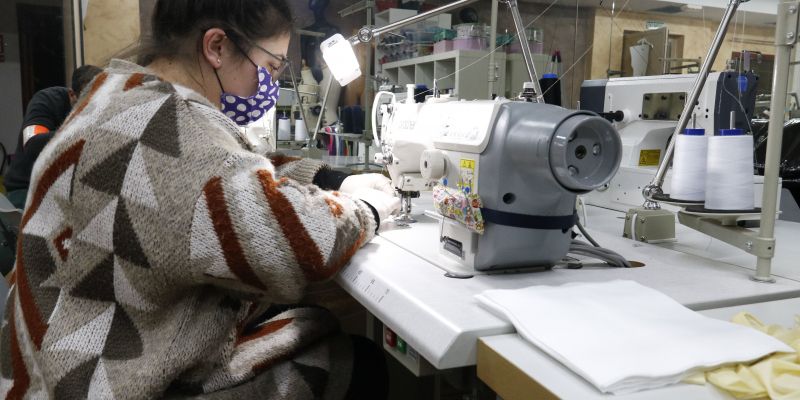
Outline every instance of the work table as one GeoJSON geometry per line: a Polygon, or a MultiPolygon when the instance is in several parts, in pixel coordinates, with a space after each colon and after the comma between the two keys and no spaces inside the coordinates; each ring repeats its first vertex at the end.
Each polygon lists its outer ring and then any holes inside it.
{"type": "MultiPolygon", "coordinates": [[[[475,365],[478,338],[515,333],[513,326],[483,309],[474,299],[475,295],[489,289],[514,289],[537,285],[559,285],[571,282],[598,282],[619,279],[632,280],[662,292],[689,308],[699,311],[800,297],[800,271],[795,271],[791,262],[795,249],[778,243],[775,271],[777,282],[770,284],[758,283],[749,279],[755,264],[755,258],[739,250],[679,226],[677,243],[656,245],[641,243],[621,238],[623,213],[592,207],[588,208],[588,231],[602,245],[620,253],[627,258],[644,263],[643,268],[621,269],[595,263],[576,270],[559,267],[546,271],[507,274],[477,275],[469,279],[448,278],[439,266],[446,262],[437,252],[439,220],[423,212],[430,207],[430,197],[415,200],[414,217],[420,221],[407,228],[388,229],[363,248],[337,278],[340,285],[435,368],[446,369],[475,365]]],[[[779,224],[778,232],[791,231],[791,225],[779,224]]]]}

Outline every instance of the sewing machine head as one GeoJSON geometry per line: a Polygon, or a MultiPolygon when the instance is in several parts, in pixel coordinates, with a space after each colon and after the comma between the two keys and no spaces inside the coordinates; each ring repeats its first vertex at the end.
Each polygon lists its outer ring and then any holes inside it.
{"type": "Polygon", "coordinates": [[[430,182],[422,178],[419,167],[419,160],[423,151],[431,147],[432,143],[430,136],[424,131],[417,129],[417,124],[423,104],[417,103],[410,101],[394,102],[382,106],[381,136],[380,141],[381,153],[376,154],[375,161],[386,166],[395,188],[402,193],[409,193],[418,192],[430,189],[430,182]]]}
{"type": "Polygon", "coordinates": [[[420,116],[419,127],[433,135],[434,148],[423,155],[421,169],[423,177],[437,180],[434,196],[436,207],[445,217],[440,232],[441,254],[471,270],[484,271],[509,268],[550,267],[561,260],[567,253],[572,239],[571,230],[576,221],[575,206],[576,196],[602,186],[614,176],[620,162],[621,148],[619,136],[608,122],[592,113],[570,110],[543,104],[503,101],[473,101],[426,105],[420,116]]]}
{"type": "Polygon", "coordinates": [[[606,184],[616,172],[621,158],[621,146],[619,136],[610,123],[590,112],[569,110],[549,105],[502,100],[492,101],[451,101],[432,99],[423,104],[405,104],[392,110],[390,118],[383,121],[382,146],[391,156],[388,166],[396,187],[400,189],[409,182],[419,182],[415,189],[433,188],[436,207],[444,216],[440,231],[441,254],[462,269],[458,273],[510,268],[550,267],[565,257],[571,242],[571,229],[576,221],[575,206],[576,196],[606,184]]]}
{"type": "MultiPolygon", "coordinates": [[[[623,167],[657,167],[664,153],[696,78],[695,74],[685,75],[669,75],[585,81],[581,91],[581,108],[603,115],[613,122],[620,134],[623,144],[623,167]]],[[[750,116],[754,108],[758,77],[750,73],[723,72],[710,75],[695,108],[695,125],[711,134],[721,129],[728,129],[731,110],[737,112],[736,127],[747,130],[748,118],[741,111],[745,108],[750,116]]]]}

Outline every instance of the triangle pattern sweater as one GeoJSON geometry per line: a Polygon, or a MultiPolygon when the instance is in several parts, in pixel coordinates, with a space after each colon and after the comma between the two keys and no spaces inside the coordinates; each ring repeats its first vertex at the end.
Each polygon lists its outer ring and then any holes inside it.
{"type": "Polygon", "coordinates": [[[352,359],[349,339],[340,333],[336,320],[323,308],[274,306],[297,303],[303,296],[307,285],[331,279],[374,234],[376,227],[370,206],[339,193],[323,191],[310,183],[322,164],[316,161],[279,157],[271,159],[244,150],[235,125],[196,92],[162,81],[137,65],[117,60],[95,79],[36,164],[21,226],[17,260],[0,336],[0,398],[116,399],[183,398],[337,399],[343,397],[349,384],[352,359]]]}

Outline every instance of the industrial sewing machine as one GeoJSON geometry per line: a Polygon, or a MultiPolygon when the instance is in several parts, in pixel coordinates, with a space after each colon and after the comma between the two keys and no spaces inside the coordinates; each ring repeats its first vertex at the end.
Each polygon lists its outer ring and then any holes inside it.
{"type": "MultiPolygon", "coordinates": [[[[424,104],[414,102],[414,85],[407,85],[407,92],[405,100],[398,101],[394,93],[381,91],[377,93],[373,105],[372,126],[380,127],[378,141],[381,151],[375,155],[374,160],[380,165],[385,165],[390,175],[394,187],[398,192],[402,200],[400,216],[396,219],[397,224],[406,225],[416,222],[411,215],[411,199],[419,197],[421,191],[430,190],[432,186],[431,180],[422,177],[420,169],[420,157],[425,150],[432,147],[431,133],[416,129],[420,111],[424,104]],[[393,99],[390,103],[381,105],[381,101],[387,94],[393,99]],[[383,116],[378,125],[378,114],[383,116]]],[[[433,97],[430,101],[436,101],[433,97]]]]}
{"type": "MultiPolygon", "coordinates": [[[[667,146],[677,124],[697,74],[670,75],[585,81],[581,89],[581,109],[593,111],[613,122],[621,137],[623,149],[620,170],[610,183],[586,197],[587,203],[620,211],[643,205],[642,189],[649,184],[665,154],[667,146]]],[[[694,110],[695,127],[705,129],[707,136],[729,127],[731,110],[736,112],[735,127],[750,132],[749,123],[754,109],[759,78],[751,73],[723,72],[709,75],[694,110]]],[[[756,193],[757,205],[761,198],[761,183],[757,183],[756,193]]]]}
{"type": "Polygon", "coordinates": [[[489,101],[457,101],[452,99],[430,98],[424,104],[398,103],[383,108],[389,113],[383,117],[381,140],[382,152],[378,159],[386,164],[394,184],[400,193],[432,189],[449,191],[453,197],[464,196],[468,202],[480,201],[480,217],[484,221],[482,233],[460,220],[443,216],[439,231],[440,254],[472,271],[489,271],[512,268],[551,267],[567,254],[572,239],[571,230],[577,219],[575,208],[576,196],[606,185],[617,171],[622,154],[620,137],[610,123],[591,112],[570,110],[539,103],[503,100],[489,101]]]}

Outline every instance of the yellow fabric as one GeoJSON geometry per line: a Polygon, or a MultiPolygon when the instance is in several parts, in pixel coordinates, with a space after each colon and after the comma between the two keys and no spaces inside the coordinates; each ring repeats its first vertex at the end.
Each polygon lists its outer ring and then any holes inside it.
{"type": "Polygon", "coordinates": [[[795,349],[796,353],[777,353],[748,365],[742,364],[724,367],[716,370],[696,374],[683,381],[687,383],[698,384],[710,383],[727,392],[738,399],[748,400],[769,398],[779,400],[800,400],[800,350],[800,316],[796,317],[796,323],[794,329],[789,329],[776,325],[766,325],[749,313],[743,312],[733,317],[732,322],[753,328],[777,338],[795,349]]]}

